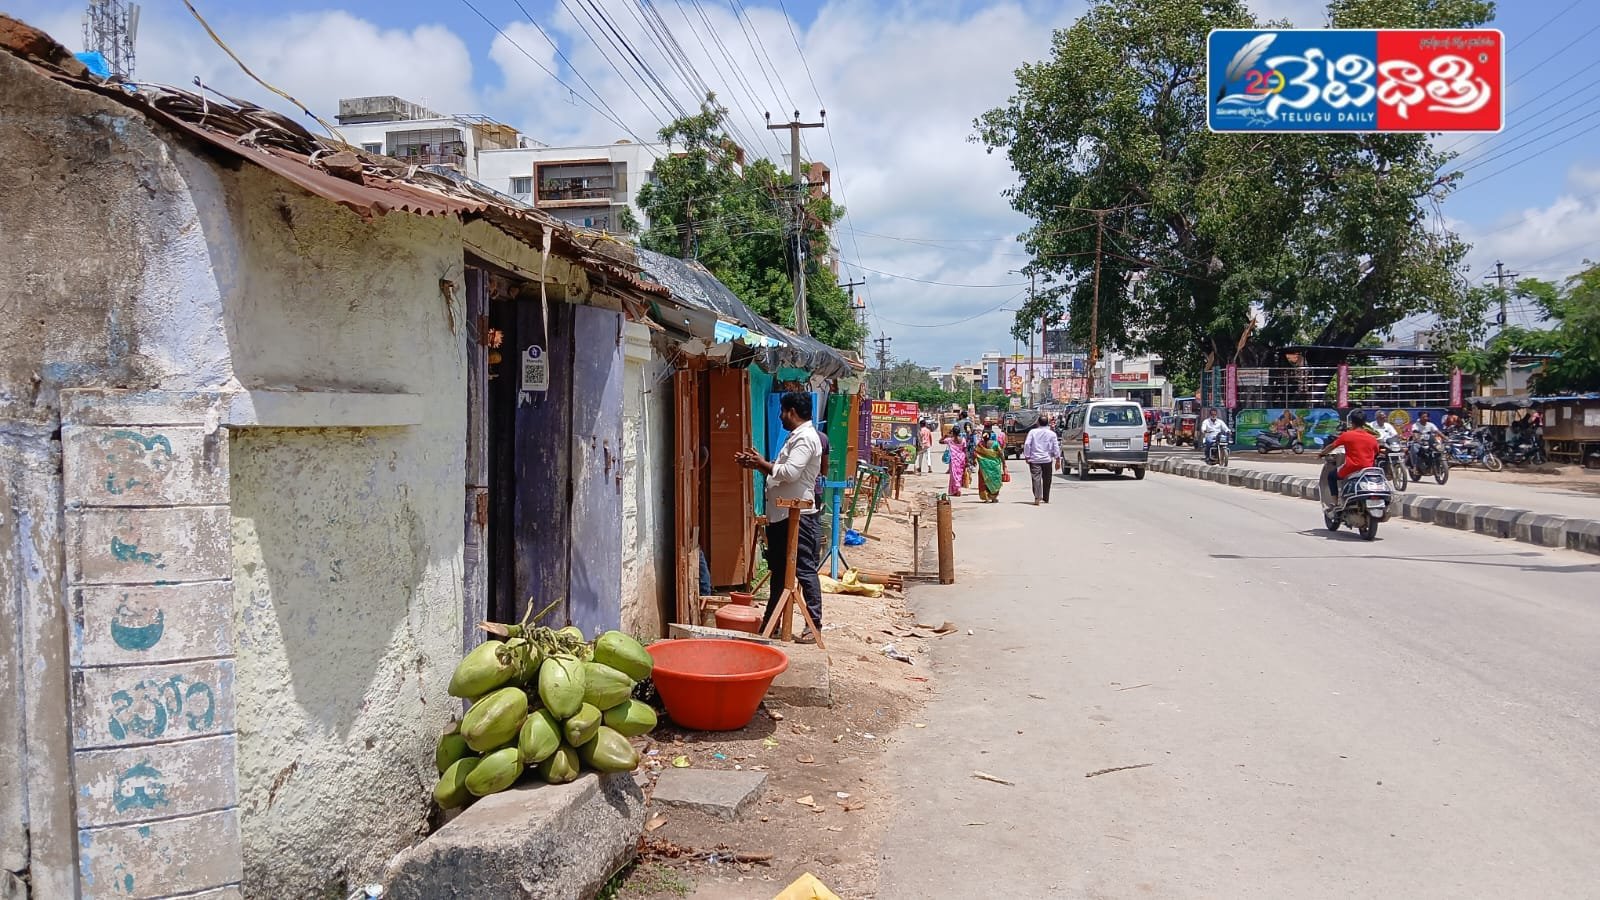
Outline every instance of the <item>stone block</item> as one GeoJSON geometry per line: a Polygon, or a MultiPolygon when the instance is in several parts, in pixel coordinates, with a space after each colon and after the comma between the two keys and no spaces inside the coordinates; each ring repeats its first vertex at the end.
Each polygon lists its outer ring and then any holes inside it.
{"type": "Polygon", "coordinates": [[[1226,484],[1233,486],[1245,486],[1247,482],[1247,477],[1251,474],[1247,470],[1239,469],[1235,469],[1230,467],[1223,469],[1226,480],[1226,484]]]}
{"type": "Polygon", "coordinates": [[[80,425],[120,426],[130,423],[144,423],[148,425],[194,425],[219,420],[227,396],[218,392],[147,391],[117,389],[82,388],[61,391],[61,417],[64,422],[80,425]]]}
{"type": "Polygon", "coordinates": [[[227,579],[232,573],[230,510],[225,506],[194,507],[138,509],[89,509],[70,512],[67,517],[68,534],[67,555],[69,581],[80,584],[144,584],[227,579]]]}
{"type": "Polygon", "coordinates": [[[1526,510],[1501,507],[1489,507],[1483,515],[1474,518],[1474,532],[1500,538],[1517,539],[1516,521],[1531,511],[1526,510]]]}
{"type": "Polygon", "coordinates": [[[209,433],[202,427],[101,427],[65,426],[62,433],[65,499],[69,506],[145,506],[225,504],[229,499],[228,442],[226,432],[218,430],[209,433]]]}
{"type": "Polygon", "coordinates": [[[1262,490],[1264,485],[1264,477],[1261,472],[1247,471],[1244,476],[1243,483],[1248,488],[1256,490],[1262,490]]]}
{"type": "Polygon", "coordinates": [[[789,666],[775,678],[765,697],[770,700],[793,706],[816,707],[831,707],[831,694],[829,670],[826,652],[812,646],[790,644],[780,647],[789,657],[789,666]]]}
{"type": "Polygon", "coordinates": [[[1592,554],[1600,554],[1600,521],[1590,520],[1568,519],[1566,527],[1566,545],[1569,549],[1592,554]]]}
{"type": "Polygon", "coordinates": [[[680,769],[666,768],[660,775],[651,799],[652,804],[690,809],[726,820],[736,820],[759,800],[766,786],[767,776],[765,772],[703,769],[680,769]]]}
{"type": "Polygon", "coordinates": [[[73,714],[73,742],[75,749],[122,746],[220,734],[234,731],[234,663],[230,660],[208,660],[153,666],[137,666],[74,670],[72,674],[73,714]]]}
{"type": "Polygon", "coordinates": [[[556,900],[594,896],[608,879],[633,857],[645,816],[645,796],[630,772],[603,776],[588,773],[568,785],[528,784],[482,798],[426,839],[398,855],[389,865],[384,879],[386,900],[436,900],[440,898],[530,898],[556,900]]]}
{"type": "Polygon", "coordinates": [[[1320,501],[1322,485],[1320,479],[1312,478],[1298,478],[1300,495],[1304,499],[1320,501]]]}
{"type": "Polygon", "coordinates": [[[1445,502],[1445,498],[1434,496],[1418,496],[1415,503],[1416,521],[1427,523],[1434,523],[1439,506],[1445,502]]]}
{"type": "Polygon", "coordinates": [[[1473,505],[1464,501],[1444,500],[1434,511],[1434,524],[1454,528],[1471,530],[1471,515],[1470,510],[1473,505]]]}
{"type": "Polygon", "coordinates": [[[1518,541],[1549,547],[1567,547],[1567,531],[1569,520],[1563,517],[1540,514],[1530,514],[1520,518],[1517,523],[1518,541]]]}
{"type": "Polygon", "coordinates": [[[781,641],[765,638],[755,634],[706,626],[673,623],[669,625],[669,639],[710,639],[743,640],[775,646],[781,644],[781,641]]]}
{"type": "Polygon", "coordinates": [[[1299,479],[1294,476],[1289,476],[1285,475],[1279,485],[1279,491],[1286,496],[1299,497],[1299,479]]]}
{"type": "Polygon", "coordinates": [[[190,893],[239,883],[242,878],[238,813],[232,809],[148,823],[79,830],[79,864],[82,898],[150,898],[190,893]]]}
{"type": "Polygon", "coordinates": [[[157,663],[202,657],[224,656],[232,654],[232,586],[229,580],[186,584],[127,586],[90,586],[71,591],[74,627],[71,633],[72,660],[75,665],[92,666],[157,663]]]}
{"type": "Polygon", "coordinates": [[[232,735],[213,737],[120,749],[80,751],[73,755],[78,795],[75,802],[79,826],[120,824],[224,809],[237,805],[235,752],[236,738],[232,735]]]}

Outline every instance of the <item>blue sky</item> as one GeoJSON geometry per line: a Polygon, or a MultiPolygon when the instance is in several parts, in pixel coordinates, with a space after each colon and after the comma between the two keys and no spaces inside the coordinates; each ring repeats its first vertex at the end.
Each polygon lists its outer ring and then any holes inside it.
{"type": "MultiPolygon", "coordinates": [[[[1069,25],[1085,7],[1083,1],[986,3],[911,0],[882,4],[841,0],[660,0],[653,4],[706,81],[712,81],[744,130],[760,131],[761,113],[827,107],[831,134],[807,134],[807,155],[830,163],[852,216],[840,239],[853,275],[866,277],[873,327],[892,336],[894,355],[941,367],[1012,345],[1007,331],[1021,281],[1012,271],[1027,261],[1011,238],[1025,225],[998,194],[1014,179],[1004,161],[968,141],[972,119],[1009,96],[1015,65],[1045,55],[1051,29],[1069,25]],[[762,57],[770,57],[776,78],[769,88],[762,57]],[[747,77],[749,95],[731,73],[735,64],[747,77]]],[[[513,0],[274,0],[194,0],[235,51],[265,78],[331,118],[339,97],[392,92],[445,111],[486,113],[553,144],[611,140],[627,136],[538,69],[530,54],[583,93],[573,67],[635,135],[649,137],[667,114],[636,97],[567,11],[584,8],[575,0],[521,0],[571,62],[563,63],[513,0]],[[503,35],[484,23],[468,3],[500,27],[503,35]]],[[[1443,220],[1474,244],[1467,275],[1479,282],[1498,258],[1522,274],[1558,279],[1600,252],[1600,62],[1591,50],[1600,40],[1600,1],[1525,0],[1499,4],[1508,46],[1507,129],[1498,137],[1440,137],[1438,145],[1465,153],[1465,187],[1442,206],[1443,220]]],[[[243,77],[195,24],[179,0],[146,0],[139,45],[139,78],[186,85],[196,75],[225,92],[265,103],[275,98],[243,77]]],[[[6,0],[6,11],[46,28],[76,50],[83,0],[6,0]]],[[[628,0],[597,0],[685,105],[691,98],[652,45],[628,0]]],[[[1310,0],[1254,0],[1256,14],[1311,28],[1323,24],[1323,4],[1310,0]]],[[[1530,321],[1527,310],[1513,309],[1513,321],[1530,321]]]]}

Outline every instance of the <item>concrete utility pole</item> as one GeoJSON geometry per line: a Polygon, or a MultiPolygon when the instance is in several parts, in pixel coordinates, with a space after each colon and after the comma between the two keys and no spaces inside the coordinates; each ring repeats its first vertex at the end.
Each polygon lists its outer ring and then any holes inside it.
{"type": "Polygon", "coordinates": [[[1507,326],[1508,320],[1507,295],[1505,283],[1508,279],[1513,280],[1520,277],[1520,273],[1507,272],[1502,262],[1497,260],[1495,273],[1484,275],[1485,280],[1494,280],[1497,284],[1497,290],[1500,308],[1497,323],[1502,330],[1507,326]]]}
{"type": "Polygon", "coordinates": [[[879,390],[880,396],[885,390],[885,375],[889,358],[888,346],[892,341],[892,337],[884,336],[880,331],[880,336],[872,341],[876,346],[877,370],[879,374],[879,390]]]}
{"type": "MultiPolygon", "coordinates": [[[[794,285],[794,296],[796,331],[802,335],[809,335],[809,323],[806,303],[804,237],[804,195],[806,183],[801,174],[800,141],[800,130],[807,128],[820,128],[825,126],[825,121],[813,123],[800,122],[800,112],[796,109],[790,122],[776,125],[772,124],[770,113],[765,114],[768,130],[789,130],[791,139],[791,171],[795,194],[794,203],[795,218],[793,240],[795,266],[794,285]]],[[[825,120],[825,111],[818,113],[825,120]]]]}
{"type": "Polygon", "coordinates": [[[842,283],[838,286],[845,290],[850,301],[851,310],[861,328],[861,337],[858,343],[858,352],[864,356],[866,339],[866,306],[864,302],[858,300],[852,288],[863,286],[867,283],[863,280],[842,283]]]}
{"type": "MultiPolygon", "coordinates": [[[[1036,355],[1034,351],[1032,328],[1032,323],[1030,321],[1030,337],[1028,367],[1028,379],[1024,393],[1026,406],[1032,407],[1036,402],[1034,394],[1035,382],[1034,360],[1036,355]]],[[[1032,309],[1035,298],[1035,288],[1036,278],[1034,274],[1030,272],[1029,295],[1029,308],[1032,309]]],[[[1044,321],[1041,315],[1041,326],[1044,321]]]]}
{"type": "Polygon", "coordinates": [[[1091,330],[1086,382],[1086,400],[1095,396],[1095,368],[1097,364],[1099,352],[1098,337],[1098,326],[1104,222],[1105,210],[1095,210],[1094,214],[1096,219],[1096,244],[1093,283],[1093,294],[1091,310],[1091,330]]]}

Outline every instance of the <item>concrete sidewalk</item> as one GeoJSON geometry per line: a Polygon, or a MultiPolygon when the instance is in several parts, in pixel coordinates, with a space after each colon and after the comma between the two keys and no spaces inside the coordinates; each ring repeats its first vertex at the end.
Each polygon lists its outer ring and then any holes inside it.
{"type": "MultiPolygon", "coordinates": [[[[1477,502],[1410,491],[1396,494],[1397,507],[1390,516],[1548,547],[1561,547],[1600,555],[1600,518],[1600,503],[1589,499],[1588,515],[1559,515],[1540,509],[1477,502]]],[[[1319,503],[1319,468],[1287,462],[1298,472],[1271,471],[1249,467],[1231,458],[1229,467],[1207,466],[1201,459],[1184,455],[1170,455],[1152,458],[1152,471],[1296,497],[1319,503]]],[[[1537,493],[1529,492],[1518,498],[1543,506],[1537,493]]],[[[1439,488],[1429,480],[1425,485],[1439,488]]],[[[1454,486],[1454,479],[1444,487],[1454,486]]]]}
{"type": "MultiPolygon", "coordinates": [[[[1478,504],[1537,510],[1542,513],[1567,517],[1600,519],[1600,495],[1589,494],[1556,484],[1542,484],[1536,481],[1516,483],[1499,480],[1480,469],[1451,469],[1448,482],[1440,486],[1430,477],[1408,484],[1406,493],[1432,496],[1478,504]]],[[[1264,456],[1252,450],[1236,451],[1230,457],[1229,466],[1233,468],[1314,478],[1321,466],[1308,461],[1315,459],[1314,451],[1308,451],[1301,457],[1295,458],[1279,453],[1264,456]]],[[[1200,461],[1199,454],[1173,453],[1174,458],[1200,461]]]]}

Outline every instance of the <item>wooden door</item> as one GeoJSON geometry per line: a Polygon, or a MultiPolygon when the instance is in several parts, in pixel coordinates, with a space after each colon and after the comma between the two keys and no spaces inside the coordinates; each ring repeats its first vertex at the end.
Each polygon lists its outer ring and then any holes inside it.
{"type": "Polygon", "coordinates": [[[464,649],[470,649],[480,643],[483,636],[476,626],[489,615],[489,523],[488,374],[486,341],[488,329],[488,292],[484,270],[468,267],[465,273],[465,293],[467,364],[467,413],[464,560],[464,649]]]}
{"type": "Polygon", "coordinates": [[[696,474],[702,445],[699,410],[699,372],[685,369],[676,371],[673,378],[674,392],[674,530],[673,543],[675,566],[676,606],[674,623],[693,623],[694,610],[698,607],[699,585],[696,542],[700,515],[699,480],[696,474]]]}
{"type": "Polygon", "coordinates": [[[747,580],[754,526],[753,487],[751,477],[733,460],[736,452],[751,445],[750,416],[750,389],[748,373],[743,369],[721,367],[707,372],[708,402],[707,476],[709,484],[709,505],[707,518],[710,575],[714,586],[742,585],[747,580]]]}
{"type": "Polygon", "coordinates": [[[571,464],[572,472],[570,595],[570,620],[588,635],[620,627],[621,615],[623,453],[622,442],[622,387],[623,381],[622,314],[588,306],[574,306],[573,320],[571,464]]]}

